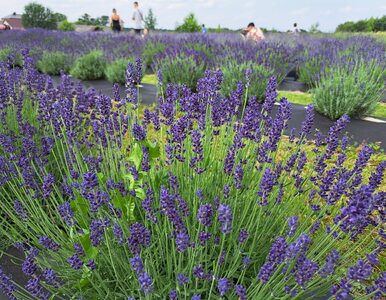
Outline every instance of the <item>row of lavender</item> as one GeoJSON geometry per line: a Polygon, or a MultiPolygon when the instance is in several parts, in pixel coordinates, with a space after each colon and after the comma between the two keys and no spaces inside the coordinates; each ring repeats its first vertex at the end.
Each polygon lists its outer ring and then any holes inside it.
{"type": "Polygon", "coordinates": [[[338,138],[349,120],[346,116],[338,120],[325,138],[318,134],[310,152],[305,137],[311,133],[314,114],[312,105],[307,108],[307,116],[298,132],[293,130],[289,140],[281,136],[291,116],[291,106],[284,97],[278,107],[273,106],[277,97],[275,77],[270,78],[263,105],[249,95],[249,77],[225,98],[220,91],[224,75],[219,71],[207,71],[197,84],[196,93],[181,85],[164,85],[161,71],[159,77],[161,96],[155,110],[139,112],[136,79],[142,71],[129,63],[127,70],[126,97],[120,99],[119,86],[114,84],[114,98],[87,91],[63,74],[61,84],[55,87],[51,79],[37,72],[26,50],[23,67],[10,69],[4,62],[0,62],[0,155],[1,233],[26,255],[20,263],[21,270],[30,278],[26,286],[21,286],[0,268],[0,290],[12,299],[216,299],[314,298],[319,295],[345,299],[351,295],[376,300],[386,293],[386,272],[382,273],[386,244],[386,192],[382,191],[386,161],[381,162],[368,178],[363,172],[372,156],[372,149],[365,146],[351,166],[346,161],[347,138],[338,138]]]}
{"type": "Polygon", "coordinates": [[[356,117],[371,114],[384,96],[386,73],[385,45],[370,37],[359,36],[343,39],[327,37],[276,35],[269,36],[266,41],[258,44],[245,43],[239,35],[234,34],[192,35],[171,35],[163,34],[151,36],[145,40],[131,35],[113,35],[109,33],[90,33],[86,34],[33,30],[16,33],[3,33],[0,38],[0,60],[10,58],[11,64],[20,65],[22,58],[16,54],[23,49],[28,48],[40,71],[52,75],[58,75],[62,71],[82,80],[92,80],[106,77],[110,82],[124,84],[127,61],[134,61],[135,57],[142,57],[146,66],[154,72],[162,70],[165,82],[185,84],[193,90],[197,88],[197,82],[204,74],[207,69],[221,69],[224,75],[222,93],[227,96],[236,88],[239,81],[245,83],[245,73],[248,71],[253,83],[249,91],[261,101],[264,97],[265,88],[270,77],[275,76],[279,84],[290,71],[296,68],[300,79],[312,89],[314,103],[317,111],[335,120],[345,114],[356,117]]]}

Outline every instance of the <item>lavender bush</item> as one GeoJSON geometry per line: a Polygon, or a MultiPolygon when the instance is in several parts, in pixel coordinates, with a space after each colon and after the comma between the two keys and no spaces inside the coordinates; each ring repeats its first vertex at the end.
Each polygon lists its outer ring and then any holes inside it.
{"type": "Polygon", "coordinates": [[[26,286],[20,286],[0,269],[0,289],[12,299],[79,299],[179,299],[227,299],[312,298],[330,293],[334,299],[344,299],[351,295],[365,299],[378,298],[385,294],[386,274],[378,269],[386,249],[384,175],[386,163],[382,161],[368,178],[362,173],[372,155],[371,148],[364,146],[351,167],[346,162],[347,139],[338,138],[350,118],[343,115],[323,138],[318,134],[310,152],[306,151],[306,136],[311,135],[314,111],[312,106],[307,107],[307,116],[298,132],[285,139],[283,133],[291,116],[291,106],[285,98],[277,99],[275,78],[269,79],[264,103],[242,100],[248,97],[248,86],[242,86],[226,98],[220,92],[223,76],[220,71],[207,71],[197,84],[197,91],[193,92],[183,85],[164,85],[161,72],[159,78],[161,96],[155,110],[145,109],[142,117],[138,111],[138,93],[134,83],[138,73],[133,65],[127,65],[126,98],[119,98],[119,86],[114,85],[114,98],[84,90],[63,74],[61,84],[55,88],[50,78],[37,73],[26,50],[22,69],[10,69],[0,61],[0,71],[4,80],[0,81],[0,145],[1,233],[26,255],[20,269],[30,278],[26,286]]]}
{"type": "Polygon", "coordinates": [[[321,75],[320,78],[312,92],[313,96],[313,101],[317,110],[324,115],[332,119],[336,119],[345,114],[352,116],[364,116],[369,115],[374,111],[377,106],[383,99],[385,89],[386,69],[379,66],[376,61],[365,62],[359,59],[345,66],[335,66],[333,71],[321,75]]]}
{"type": "Polygon", "coordinates": [[[71,68],[70,73],[75,78],[83,80],[93,80],[100,79],[104,77],[105,68],[106,66],[106,62],[103,57],[103,52],[95,50],[78,58],[74,63],[73,67],[71,68]]]}

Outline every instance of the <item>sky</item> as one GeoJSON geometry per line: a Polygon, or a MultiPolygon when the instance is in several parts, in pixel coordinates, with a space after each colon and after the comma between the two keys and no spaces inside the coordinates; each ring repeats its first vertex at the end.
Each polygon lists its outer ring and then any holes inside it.
{"type": "MultiPolygon", "coordinates": [[[[200,23],[204,23],[208,27],[215,27],[219,26],[234,29],[245,27],[249,22],[253,22],[258,26],[270,29],[274,28],[283,31],[289,30],[294,22],[298,22],[298,27],[307,30],[312,24],[319,23],[321,30],[327,32],[334,31],[337,25],[346,21],[362,19],[386,15],[386,0],[266,0],[262,1],[244,0],[240,1],[226,0],[139,0],[140,6],[145,15],[151,7],[157,19],[158,28],[174,29],[177,23],[181,24],[188,13],[193,12],[200,23]]],[[[104,15],[110,15],[112,8],[116,8],[121,17],[125,22],[125,27],[132,27],[131,17],[133,9],[131,0],[111,0],[107,1],[99,0],[37,0],[34,1],[66,15],[70,21],[75,21],[86,12],[93,17],[104,15]]],[[[14,12],[22,13],[24,6],[31,0],[0,0],[0,18],[14,12]]]]}

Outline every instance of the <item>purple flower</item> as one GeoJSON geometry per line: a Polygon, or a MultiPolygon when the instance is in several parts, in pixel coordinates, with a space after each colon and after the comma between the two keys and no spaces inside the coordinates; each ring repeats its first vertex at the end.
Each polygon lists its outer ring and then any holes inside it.
{"type": "Polygon", "coordinates": [[[190,238],[188,234],[182,231],[178,233],[177,234],[175,239],[176,245],[176,250],[179,252],[184,252],[190,245],[190,238]]]}
{"type": "Polygon", "coordinates": [[[340,257],[339,251],[335,250],[333,250],[329,255],[326,260],[326,262],[324,266],[320,271],[319,273],[322,278],[326,278],[328,275],[332,275],[334,272],[337,265],[339,261],[340,257]]]}
{"type": "Polygon", "coordinates": [[[43,291],[43,287],[40,284],[40,277],[35,277],[37,278],[33,278],[29,279],[25,287],[32,296],[37,297],[41,295],[43,291]]]}
{"type": "Polygon", "coordinates": [[[13,283],[11,279],[11,276],[6,275],[2,269],[1,267],[0,270],[0,289],[9,299],[13,300],[17,300],[17,298],[12,294],[17,291],[17,289],[15,285],[13,283]]]}
{"type": "Polygon", "coordinates": [[[220,222],[221,226],[220,231],[226,234],[228,234],[231,232],[232,228],[232,213],[231,209],[228,205],[224,204],[220,204],[220,205],[217,211],[218,211],[218,221],[220,222]]]}
{"type": "Polygon", "coordinates": [[[140,250],[140,246],[148,247],[150,244],[150,240],[151,234],[149,230],[146,227],[139,223],[135,223],[130,226],[130,236],[128,239],[128,244],[130,249],[133,253],[134,254],[139,254],[140,250]]]}
{"type": "Polygon", "coordinates": [[[202,266],[203,265],[198,265],[193,267],[193,276],[199,279],[204,279],[206,278],[206,274],[202,266]]]}
{"type": "Polygon", "coordinates": [[[307,136],[306,135],[310,134],[314,121],[315,114],[314,110],[314,106],[311,104],[306,107],[306,115],[305,119],[302,123],[300,133],[298,134],[307,136]]]}
{"type": "Polygon", "coordinates": [[[242,166],[242,164],[237,164],[234,171],[234,175],[235,185],[236,189],[241,189],[242,187],[242,182],[244,174],[242,166]]]}
{"type": "Polygon", "coordinates": [[[59,285],[59,281],[57,277],[55,272],[51,269],[47,268],[43,271],[43,275],[47,283],[55,287],[58,287],[59,285]]]}
{"type": "Polygon", "coordinates": [[[80,243],[76,243],[75,245],[74,243],[74,249],[78,255],[79,256],[85,256],[85,253],[83,248],[81,244],[80,243]]]}
{"type": "Polygon", "coordinates": [[[229,279],[227,278],[222,278],[218,280],[218,285],[217,287],[219,291],[221,296],[223,297],[229,290],[231,288],[229,279]]]}
{"type": "Polygon", "coordinates": [[[247,292],[246,288],[242,285],[236,285],[235,288],[235,292],[239,299],[240,300],[246,300],[247,298],[247,292]]]}
{"type": "Polygon", "coordinates": [[[95,270],[96,268],[96,264],[94,259],[88,259],[86,265],[91,271],[95,270]]]}
{"type": "Polygon", "coordinates": [[[122,229],[118,224],[114,223],[113,228],[113,233],[116,239],[119,244],[123,244],[124,240],[123,237],[123,233],[122,229]]]}
{"type": "Polygon", "coordinates": [[[132,165],[132,166],[129,167],[129,170],[131,174],[132,175],[134,180],[137,181],[140,179],[139,174],[139,173],[136,168],[136,167],[132,165]]]}
{"type": "Polygon", "coordinates": [[[96,220],[92,220],[90,226],[90,233],[91,231],[90,238],[92,246],[96,247],[97,246],[104,240],[104,228],[105,228],[109,225],[109,221],[107,218],[103,220],[102,219],[96,220]]]}
{"type": "Polygon", "coordinates": [[[29,276],[32,276],[37,270],[37,266],[35,258],[37,254],[37,249],[35,248],[31,248],[30,251],[29,255],[27,256],[22,265],[22,269],[23,273],[29,276]]]}
{"type": "Polygon", "coordinates": [[[133,126],[132,131],[133,136],[136,141],[140,142],[146,139],[146,130],[138,124],[137,119],[133,126]]]}
{"type": "Polygon", "coordinates": [[[377,266],[379,265],[378,253],[370,253],[372,254],[367,254],[366,257],[367,259],[372,265],[377,266]]]}
{"type": "Polygon", "coordinates": [[[194,294],[191,299],[192,300],[201,300],[201,295],[199,294],[194,294]]]}
{"type": "Polygon", "coordinates": [[[293,271],[295,272],[295,282],[304,287],[306,283],[312,280],[313,276],[315,275],[318,270],[318,264],[314,262],[309,260],[302,255],[301,255],[298,260],[293,271]]]}
{"type": "Polygon", "coordinates": [[[238,239],[239,243],[244,243],[248,238],[249,234],[247,230],[245,229],[240,229],[239,236],[238,234],[238,239]]]}
{"type": "Polygon", "coordinates": [[[386,272],[382,272],[380,276],[376,281],[375,279],[375,284],[376,288],[381,292],[379,293],[386,294],[386,272]]]}
{"type": "Polygon", "coordinates": [[[29,218],[30,214],[29,213],[23,206],[20,201],[16,200],[15,200],[14,204],[14,208],[18,216],[24,221],[25,221],[29,218]]]}
{"type": "Polygon", "coordinates": [[[169,220],[171,221],[175,228],[177,232],[184,231],[185,229],[185,225],[183,221],[183,220],[179,214],[178,209],[177,210],[175,204],[175,199],[174,195],[171,195],[167,189],[163,186],[161,187],[160,196],[160,200],[161,212],[168,217],[169,220]]]}
{"type": "Polygon", "coordinates": [[[181,286],[188,284],[189,280],[187,276],[183,274],[179,273],[178,275],[177,273],[177,279],[180,285],[183,285],[181,286]]]}
{"type": "Polygon", "coordinates": [[[330,289],[330,293],[335,296],[336,299],[339,300],[351,299],[350,295],[352,286],[348,280],[346,279],[341,279],[339,285],[335,285],[330,289]]]}
{"type": "Polygon", "coordinates": [[[243,265],[243,269],[247,268],[250,264],[251,262],[251,260],[249,256],[244,256],[242,261],[243,265]]]}
{"type": "Polygon", "coordinates": [[[294,217],[289,217],[287,221],[288,225],[288,227],[287,232],[288,236],[293,236],[296,231],[296,230],[298,226],[298,217],[296,216],[292,216],[294,217]]]}
{"type": "Polygon", "coordinates": [[[273,187],[276,183],[276,177],[274,173],[271,169],[267,168],[264,172],[260,183],[260,189],[257,195],[261,198],[260,205],[264,205],[263,206],[268,204],[267,198],[268,198],[270,192],[272,191],[273,187]]]}
{"type": "Polygon", "coordinates": [[[212,222],[213,209],[211,204],[204,204],[200,206],[197,212],[197,218],[200,224],[201,224],[208,227],[211,226],[212,222]]]}
{"type": "Polygon", "coordinates": [[[60,245],[56,243],[46,236],[44,236],[39,239],[39,243],[47,249],[51,250],[55,252],[56,252],[60,249],[60,245]]]}
{"type": "Polygon", "coordinates": [[[169,299],[172,300],[176,300],[178,299],[178,295],[176,290],[170,290],[169,295],[169,299]]]}
{"type": "Polygon", "coordinates": [[[53,190],[54,182],[55,184],[55,179],[53,175],[51,174],[47,174],[47,175],[43,177],[43,184],[42,188],[43,192],[43,199],[48,199],[53,190]]]}
{"type": "Polygon", "coordinates": [[[142,274],[144,271],[144,266],[141,258],[138,255],[130,259],[130,263],[134,271],[137,275],[142,274]]]}
{"type": "Polygon", "coordinates": [[[147,272],[144,272],[138,276],[138,280],[140,284],[142,292],[143,290],[146,296],[147,295],[152,291],[154,287],[153,285],[153,281],[147,272]]]}
{"type": "Polygon", "coordinates": [[[142,146],[142,151],[143,155],[141,163],[141,168],[143,172],[148,172],[150,169],[149,155],[149,151],[147,147],[146,146],[142,146]]]}
{"type": "Polygon", "coordinates": [[[226,200],[229,196],[229,191],[230,193],[229,187],[226,183],[223,188],[224,197],[226,200]]]}
{"type": "Polygon", "coordinates": [[[267,283],[270,277],[273,273],[277,265],[278,265],[283,262],[285,258],[288,245],[287,246],[286,240],[282,237],[278,237],[272,245],[269,253],[268,256],[267,262],[262,266],[258,275],[259,281],[260,279],[263,283],[267,283]]]}
{"type": "Polygon", "coordinates": [[[155,211],[152,207],[152,204],[154,200],[154,194],[151,188],[149,186],[146,191],[146,196],[142,203],[142,207],[145,211],[146,218],[149,220],[153,223],[157,223],[157,218],[155,215],[155,211]]]}
{"type": "Polygon", "coordinates": [[[94,171],[90,171],[86,173],[85,173],[83,177],[83,182],[82,184],[85,189],[89,189],[90,190],[98,187],[98,178],[94,171]]]}
{"type": "Polygon", "coordinates": [[[75,221],[73,218],[74,214],[69,203],[68,202],[64,202],[64,203],[58,206],[58,210],[59,214],[64,221],[65,221],[68,226],[72,226],[75,225],[75,221]]]}
{"type": "Polygon", "coordinates": [[[207,241],[212,237],[212,234],[208,232],[204,231],[201,231],[198,236],[198,237],[200,244],[200,245],[204,246],[207,241]]]}
{"type": "Polygon", "coordinates": [[[67,261],[74,270],[78,270],[82,268],[83,264],[83,263],[79,257],[78,254],[73,254],[75,255],[70,256],[67,261]]]}
{"type": "Polygon", "coordinates": [[[352,280],[361,281],[359,280],[364,280],[371,276],[372,269],[371,265],[366,262],[362,260],[358,260],[357,264],[356,265],[349,268],[347,272],[347,277],[352,280]]]}

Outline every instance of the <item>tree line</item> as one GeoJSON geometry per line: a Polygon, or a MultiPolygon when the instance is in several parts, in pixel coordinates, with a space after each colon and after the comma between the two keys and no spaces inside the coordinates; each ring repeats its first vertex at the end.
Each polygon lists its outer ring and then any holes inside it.
{"type": "Polygon", "coordinates": [[[386,31],[386,14],[385,16],[378,18],[373,18],[362,20],[356,21],[358,22],[350,21],[346,22],[337,26],[336,31],[341,32],[375,32],[386,31]]]}

